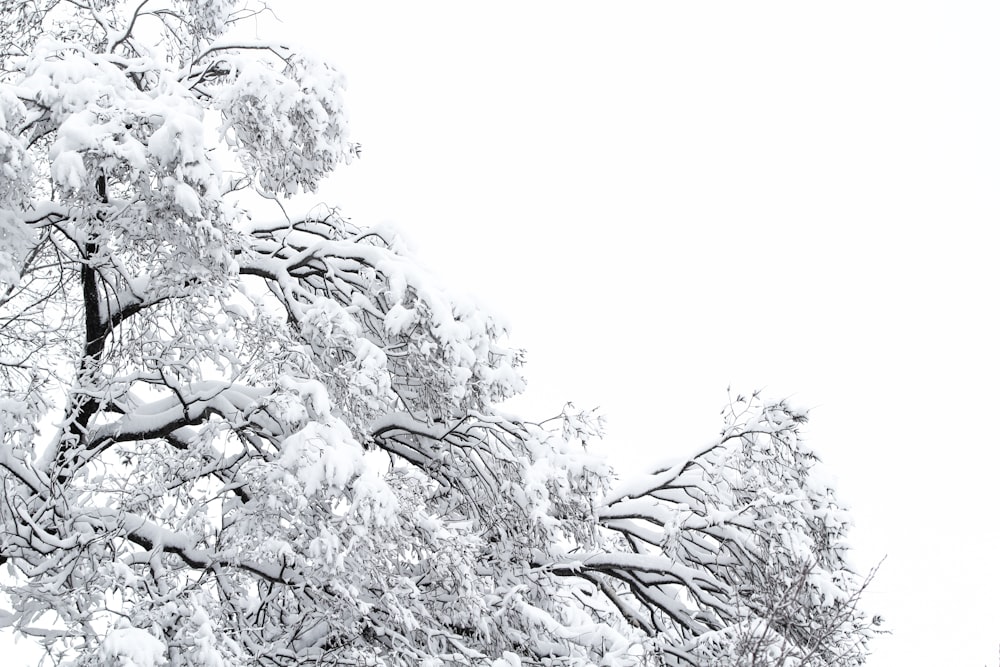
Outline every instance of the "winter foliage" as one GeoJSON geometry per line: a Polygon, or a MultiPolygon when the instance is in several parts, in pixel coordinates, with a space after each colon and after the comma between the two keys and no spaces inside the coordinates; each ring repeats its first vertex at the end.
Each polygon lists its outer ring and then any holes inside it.
{"type": "Polygon", "coordinates": [[[845,562],[848,518],[825,481],[815,454],[798,439],[805,414],[783,403],[736,396],[725,412],[725,428],[715,443],[613,490],[611,469],[581,445],[600,434],[600,418],[572,409],[538,424],[504,413],[498,405],[523,389],[520,352],[507,346],[503,325],[478,307],[441,289],[415,264],[390,230],[357,228],[332,209],[268,220],[250,213],[251,202],[315,190],[323,176],[358,153],[347,138],[340,73],[281,44],[241,40],[228,34],[233,24],[260,11],[224,0],[65,1],[0,2],[0,477],[5,491],[0,505],[1,625],[40,644],[49,664],[98,665],[605,665],[861,665],[873,628],[856,603],[865,583],[845,562]]]}

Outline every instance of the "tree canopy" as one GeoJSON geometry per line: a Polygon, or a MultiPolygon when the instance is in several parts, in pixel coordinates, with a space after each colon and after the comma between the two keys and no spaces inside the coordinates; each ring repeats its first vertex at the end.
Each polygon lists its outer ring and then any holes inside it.
{"type": "Polygon", "coordinates": [[[799,432],[807,414],[784,403],[737,395],[725,410],[723,431],[713,443],[615,488],[609,465],[583,446],[601,433],[600,417],[571,407],[552,419],[534,422],[504,412],[502,402],[523,390],[522,355],[495,316],[441,287],[409,258],[392,229],[355,227],[334,208],[268,218],[254,204],[315,190],[326,174],[359,154],[346,132],[341,74],[283,44],[233,38],[230,28],[258,11],[227,0],[40,0],[0,5],[0,448],[0,564],[4,564],[0,625],[38,642],[48,663],[84,665],[698,665],[861,665],[874,622],[857,607],[865,581],[846,562],[848,517],[799,432]]]}

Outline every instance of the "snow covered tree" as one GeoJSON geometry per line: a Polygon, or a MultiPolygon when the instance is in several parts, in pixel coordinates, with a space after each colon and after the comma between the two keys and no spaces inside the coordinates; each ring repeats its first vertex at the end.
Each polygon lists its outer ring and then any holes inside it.
{"type": "Polygon", "coordinates": [[[845,563],[847,516],[818,472],[816,456],[797,439],[804,413],[755,398],[735,401],[718,442],[612,492],[610,468],[579,445],[600,433],[599,418],[570,410],[538,424],[505,414],[497,405],[523,389],[520,352],[505,345],[505,329],[488,313],[440,288],[414,264],[390,229],[354,227],[332,209],[270,220],[252,212],[254,201],[313,191],[324,176],[358,152],[347,139],[339,73],[281,44],[231,37],[230,27],[258,11],[228,0],[38,0],[0,2],[0,533],[3,597],[0,625],[37,640],[51,663],[83,665],[639,665],[862,665],[872,622],[856,607],[864,582],[845,563]]]}

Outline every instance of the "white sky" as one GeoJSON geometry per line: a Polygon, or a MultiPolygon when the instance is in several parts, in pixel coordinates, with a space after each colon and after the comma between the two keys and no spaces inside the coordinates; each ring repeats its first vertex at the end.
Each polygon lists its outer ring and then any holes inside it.
{"type": "Polygon", "coordinates": [[[633,469],[706,442],[715,435],[727,385],[815,406],[807,436],[828,462],[856,516],[857,565],[867,567],[888,555],[867,604],[887,617],[894,634],[877,642],[871,666],[996,664],[1000,633],[1000,578],[996,566],[998,343],[996,309],[1000,94],[1000,6],[986,2],[552,2],[286,2],[276,3],[289,32],[325,53],[348,76],[353,136],[363,144],[363,159],[335,176],[325,196],[361,225],[390,220],[402,228],[425,263],[452,285],[478,295],[512,322],[515,343],[528,349],[530,389],[522,408],[541,418],[565,402],[602,407],[611,424],[606,447],[619,467],[633,469]]]}

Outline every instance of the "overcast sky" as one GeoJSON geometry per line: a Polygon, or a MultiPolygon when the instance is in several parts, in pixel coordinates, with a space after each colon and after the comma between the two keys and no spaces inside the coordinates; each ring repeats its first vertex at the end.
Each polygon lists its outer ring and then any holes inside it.
{"type": "Polygon", "coordinates": [[[477,295],[511,322],[514,344],[528,348],[529,392],[518,408],[542,418],[566,402],[601,407],[610,421],[606,448],[620,469],[638,469],[705,443],[717,433],[727,385],[814,407],[807,437],[839,479],[842,497],[854,508],[858,568],[887,557],[866,604],[886,617],[895,634],[879,641],[871,665],[996,665],[1000,633],[1000,577],[996,563],[998,431],[997,215],[1000,148],[1000,13],[995,2],[704,2],[302,3],[276,2],[286,30],[332,59],[346,75],[354,138],[363,144],[363,157],[333,178],[323,195],[361,225],[389,221],[401,228],[422,260],[451,286],[477,295]]]}

